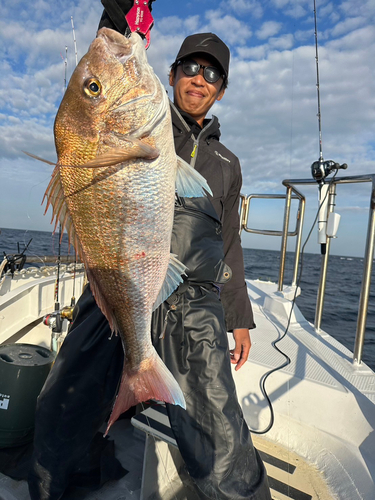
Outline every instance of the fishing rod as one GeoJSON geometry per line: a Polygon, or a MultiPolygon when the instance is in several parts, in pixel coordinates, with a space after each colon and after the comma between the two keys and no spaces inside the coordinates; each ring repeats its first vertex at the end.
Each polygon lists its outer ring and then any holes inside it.
{"type": "Polygon", "coordinates": [[[8,271],[10,271],[13,279],[15,271],[19,271],[22,270],[26,262],[27,258],[25,253],[31,243],[33,238],[31,238],[28,243],[24,245],[24,249],[20,252],[20,245],[17,241],[17,248],[18,254],[6,254],[6,252],[3,252],[4,258],[0,268],[1,270],[0,277],[8,271]]]}
{"type": "Polygon", "coordinates": [[[326,177],[340,169],[347,169],[347,163],[340,164],[332,160],[324,160],[323,154],[322,137],[322,121],[321,108],[320,87],[319,64],[318,41],[317,15],[316,0],[314,0],[314,25],[315,47],[316,73],[317,100],[318,106],[318,110],[317,114],[318,120],[319,142],[319,159],[311,164],[312,177],[319,183],[319,205],[318,228],[318,242],[321,247],[321,254],[325,255],[326,251],[327,237],[335,237],[338,227],[340,217],[337,213],[333,212],[334,198],[335,195],[328,196],[329,186],[325,181],[326,177]],[[327,220],[329,214],[330,216],[330,227],[327,226],[327,220]],[[329,203],[331,207],[330,212],[328,208],[329,203]]]}
{"type": "MultiPolygon", "coordinates": [[[[55,311],[58,311],[60,308],[58,297],[58,290],[60,278],[61,249],[62,232],[61,223],[59,225],[59,245],[57,267],[57,279],[56,290],[55,311]]],[[[75,250],[74,272],[73,279],[73,291],[71,299],[71,303],[70,307],[75,307],[75,285],[76,273],[77,257],[76,248],[75,250]]],[[[65,94],[67,86],[67,74],[68,58],[67,56],[69,47],[65,46],[64,74],[64,88],[63,92],[65,94]]],[[[76,67],[78,64],[78,55],[73,16],[71,16],[71,21],[73,40],[74,46],[76,67]]]]}
{"type": "MultiPolygon", "coordinates": [[[[61,222],[59,225],[58,256],[57,261],[57,273],[55,285],[55,294],[54,298],[55,302],[55,312],[60,311],[59,295],[60,277],[61,255],[61,240],[62,234],[61,222]]],[[[67,58],[68,48],[69,47],[65,46],[64,72],[64,94],[66,89],[67,83],[67,58]]],[[[62,327],[61,317],[57,313],[56,318],[56,326],[52,330],[53,333],[61,333],[62,327]]],[[[52,344],[54,341],[52,335],[52,344]]]]}
{"type": "MultiPolygon", "coordinates": [[[[70,306],[67,306],[60,310],[59,292],[60,284],[61,250],[62,235],[62,227],[60,222],[59,227],[58,252],[57,265],[57,272],[55,284],[54,299],[55,303],[54,312],[45,316],[43,320],[44,324],[50,327],[52,331],[51,342],[51,350],[58,354],[63,326],[63,320],[66,319],[70,322],[72,319],[73,309],[75,305],[75,287],[76,273],[77,255],[75,249],[75,256],[73,280],[73,289],[70,306]]],[[[64,74],[64,84],[63,93],[65,94],[67,86],[68,47],[65,45],[64,74]]],[[[74,45],[75,50],[76,66],[78,63],[77,48],[74,25],[73,16],[71,16],[71,21],[74,45]]]]}
{"type": "Polygon", "coordinates": [[[75,53],[75,55],[76,67],[78,64],[78,59],[77,48],[75,32],[73,17],[74,16],[71,16],[71,20],[72,30],[75,53]]]}
{"type": "MultiPolygon", "coordinates": [[[[74,307],[76,302],[75,295],[76,270],[77,262],[77,252],[75,246],[74,248],[75,256],[74,265],[73,286],[73,290],[72,294],[70,307],[72,308],[74,307]]],[[[71,17],[71,21],[73,38],[75,54],[75,58],[76,66],[77,68],[78,63],[78,59],[77,46],[75,32],[73,17],[72,15],[71,17]]],[[[70,320],[73,317],[71,316],[70,320]]]]}
{"type": "MultiPolygon", "coordinates": [[[[59,226],[58,249],[56,277],[54,295],[54,312],[46,315],[43,319],[43,323],[51,328],[52,333],[51,338],[51,350],[57,354],[59,349],[59,339],[62,333],[63,321],[60,309],[59,295],[60,281],[61,253],[62,227],[60,222],[59,226]]],[[[63,92],[65,93],[67,85],[67,66],[68,62],[67,57],[69,47],[65,46],[64,73],[64,85],[63,92]]]]}

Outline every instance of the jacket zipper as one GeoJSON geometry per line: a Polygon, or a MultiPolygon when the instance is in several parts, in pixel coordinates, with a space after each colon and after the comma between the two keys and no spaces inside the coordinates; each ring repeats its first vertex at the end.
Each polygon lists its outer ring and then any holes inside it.
{"type": "Polygon", "coordinates": [[[195,167],[195,165],[201,136],[206,129],[209,128],[213,121],[213,117],[208,123],[201,131],[196,139],[194,137],[194,144],[193,149],[191,155],[191,159],[190,164],[194,169],[195,167]]]}

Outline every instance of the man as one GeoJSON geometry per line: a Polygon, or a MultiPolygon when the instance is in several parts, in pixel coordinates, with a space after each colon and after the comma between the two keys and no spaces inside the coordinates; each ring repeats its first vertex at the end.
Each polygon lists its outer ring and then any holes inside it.
{"type": "MultiPolygon", "coordinates": [[[[250,347],[249,328],[255,327],[244,280],[243,260],[239,236],[238,204],[241,185],[241,174],[238,159],[219,142],[220,131],[217,117],[206,121],[206,115],[214,103],[223,97],[228,78],[229,62],[229,49],[216,35],[207,33],[190,36],[184,41],[171,69],[170,83],[174,91],[174,102],[171,106],[176,152],[207,178],[214,197],[190,199],[176,198],[171,250],[188,268],[188,279],[154,312],[151,332],[153,344],[183,390],[188,409],[166,404],[171,426],[188,470],[196,485],[200,498],[221,500],[238,499],[271,500],[264,466],[254,448],[237,399],[230,366],[231,361],[239,369],[246,361],[250,347]],[[233,331],[236,348],[229,354],[226,330],[233,331]]],[[[61,498],[82,457],[111,409],[122,369],[123,353],[119,337],[111,337],[108,324],[95,302],[88,287],[75,308],[74,322],[38,400],[33,468],[28,481],[32,500],[56,500],[61,498]]]]}

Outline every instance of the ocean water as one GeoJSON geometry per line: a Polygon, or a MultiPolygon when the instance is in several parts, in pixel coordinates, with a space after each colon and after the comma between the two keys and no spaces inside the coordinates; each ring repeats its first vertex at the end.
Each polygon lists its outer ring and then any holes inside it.
{"type": "MultiPolygon", "coordinates": [[[[322,328],[352,351],[354,347],[358,308],[362,276],[364,263],[362,258],[330,256],[329,260],[326,290],[322,322],[322,328]]],[[[51,232],[17,230],[13,229],[1,229],[0,238],[0,257],[4,252],[13,254],[18,252],[17,242],[21,252],[31,238],[32,240],[26,252],[29,259],[38,260],[38,257],[46,255],[58,256],[59,240],[58,234],[52,236],[51,232]]],[[[303,270],[300,285],[302,292],[296,302],[301,311],[309,322],[314,322],[316,299],[320,273],[321,256],[317,254],[305,254],[303,258],[303,270]]],[[[275,282],[278,280],[279,264],[279,252],[244,248],[245,274],[246,278],[267,280],[275,282]]],[[[375,371],[375,266],[374,266],[367,320],[365,344],[363,354],[363,361],[375,371]]],[[[290,284],[293,271],[294,255],[288,252],[287,257],[284,284],[290,284]]],[[[66,235],[64,235],[61,247],[61,255],[68,255],[68,244],[66,235]]]]}

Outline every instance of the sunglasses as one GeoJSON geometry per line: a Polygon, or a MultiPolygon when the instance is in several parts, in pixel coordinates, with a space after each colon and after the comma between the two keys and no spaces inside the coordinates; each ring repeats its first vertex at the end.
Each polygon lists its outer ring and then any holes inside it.
{"type": "Polygon", "coordinates": [[[204,78],[207,82],[212,84],[217,82],[220,78],[224,76],[218,68],[211,66],[206,66],[198,64],[196,61],[188,59],[189,60],[178,61],[177,64],[182,66],[182,69],[185,75],[192,77],[197,75],[202,67],[203,69],[203,74],[204,78]]]}

